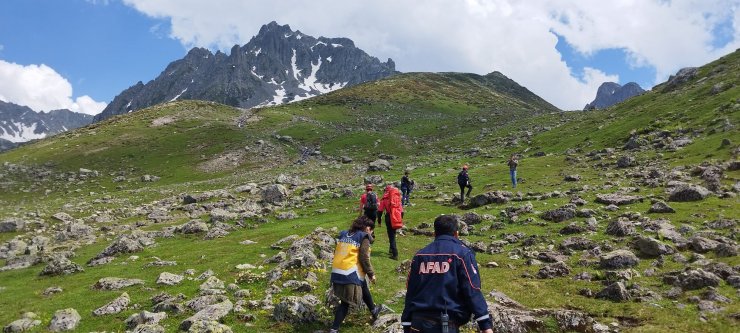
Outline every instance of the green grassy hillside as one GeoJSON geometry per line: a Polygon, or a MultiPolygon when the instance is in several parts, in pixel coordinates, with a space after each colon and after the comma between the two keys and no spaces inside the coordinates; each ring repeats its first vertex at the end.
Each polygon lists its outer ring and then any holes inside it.
{"type": "MultiPolygon", "coordinates": [[[[438,215],[474,213],[482,219],[462,239],[487,249],[477,254],[485,294],[496,288],[528,308],[578,310],[621,332],[737,332],[740,307],[735,286],[722,279],[714,291],[732,302],[713,301],[717,311],[705,311],[704,288],[666,297],[672,287],[662,277],[684,269],[726,264],[729,270],[740,265],[739,256],[711,251],[701,254],[648,230],[650,225],[662,220],[687,238],[702,236],[737,247],[737,227],[740,205],[736,196],[740,172],[735,167],[740,137],[740,51],[699,68],[695,76],[678,85],[665,85],[604,111],[563,112],[496,72],[485,76],[454,73],[410,73],[341,90],[301,102],[270,108],[241,110],[209,102],[183,101],[156,106],[23,146],[0,155],[0,220],[23,219],[29,222],[28,230],[0,233],[0,249],[10,247],[12,240],[30,243],[36,235],[52,240],[46,251],[74,251],[72,259],[86,270],[69,276],[39,276],[45,264],[0,273],[0,325],[6,325],[31,310],[42,323],[35,331],[44,331],[56,310],[74,306],[83,318],[77,331],[125,331],[124,319],[143,310],[152,311],[152,297],[162,292],[194,299],[202,281],[187,279],[175,287],[154,284],[161,271],[180,274],[191,268],[199,275],[210,268],[218,278],[250,293],[242,307],[222,320],[235,332],[312,332],[328,329],[332,310],[321,303],[317,320],[298,325],[274,321],[270,308],[287,296],[311,294],[323,301],[329,275],[325,261],[316,267],[286,270],[272,284],[263,276],[277,265],[264,262],[282,250],[273,244],[290,235],[306,236],[317,230],[335,231],[346,228],[354,216],[365,175],[383,176],[384,182],[395,181],[408,169],[418,185],[405,216],[406,229],[398,240],[401,259],[409,258],[431,239],[418,233],[438,215]],[[661,239],[680,253],[657,259],[642,256],[625,283],[633,292],[660,295],[647,300],[615,302],[582,295],[599,292],[613,273],[598,267],[598,252],[632,248],[633,236],[616,237],[606,233],[607,225],[621,217],[633,221],[636,233],[661,239]],[[135,231],[162,231],[194,219],[205,221],[212,229],[218,220],[233,228],[227,236],[206,241],[202,234],[156,238],[156,244],[134,253],[118,255],[109,265],[84,267],[117,236],[135,231]],[[721,169],[714,192],[699,202],[667,202],[676,213],[648,213],[652,200],[668,201],[669,183],[679,181],[709,186],[696,170],[701,166],[721,169]],[[473,207],[452,204],[457,171],[462,163],[470,164],[475,195],[496,190],[510,191],[510,202],[473,207]],[[103,277],[141,278],[146,284],[125,288],[135,305],[116,315],[97,317],[90,313],[122,292],[93,290],[90,286],[103,277]],[[537,260],[538,252],[559,252],[571,271],[568,275],[544,280],[535,277],[544,264],[537,260]],[[548,222],[541,214],[568,204],[574,196],[584,200],[577,210],[593,210],[593,221],[581,214],[565,222],[548,222]],[[68,223],[51,217],[61,211],[94,230],[94,241],[62,241],[68,223]],[[283,205],[261,204],[260,190],[277,182],[284,184],[293,199],[283,205]],[[615,193],[642,196],[643,200],[611,210],[596,202],[597,195],[615,193]],[[598,245],[598,251],[560,251],[561,244],[572,236],[584,237],[598,245]],[[511,153],[521,154],[518,188],[512,190],[505,161],[511,153]],[[283,285],[290,280],[303,280],[309,272],[318,277],[310,292],[296,292],[283,285]],[[367,172],[367,165],[382,154],[392,165],[389,171],[367,172]],[[621,169],[615,165],[622,156],[633,157],[637,163],[621,169]],[[177,266],[147,267],[156,258],[177,262],[177,266]],[[185,194],[196,196],[211,193],[193,205],[184,203],[185,194]],[[529,205],[531,209],[512,218],[505,211],[529,205]],[[64,292],[44,297],[44,289],[58,285],[64,292]],[[568,235],[562,230],[571,223],[583,231],[568,235]],[[145,174],[161,178],[152,182],[140,181],[145,174]],[[257,267],[243,270],[235,266],[248,263],[257,267]],[[577,175],[580,181],[565,181],[568,175],[577,175]],[[573,279],[586,272],[593,279],[573,279]],[[646,176],[654,171],[661,176],[653,180],[646,176]],[[631,138],[637,146],[624,149],[631,138]],[[280,215],[295,212],[295,219],[280,215]]],[[[403,309],[404,273],[398,271],[401,262],[388,258],[385,231],[379,228],[371,257],[380,283],[372,288],[374,298],[398,313],[403,309]]],[[[344,322],[343,332],[370,332],[366,313],[355,312],[344,322]]],[[[160,322],[169,331],[176,331],[180,322],[195,312],[188,310],[160,322]]],[[[554,316],[540,315],[541,331],[565,331],[554,316]]],[[[233,303],[238,300],[229,289],[226,293],[233,303]]]]}

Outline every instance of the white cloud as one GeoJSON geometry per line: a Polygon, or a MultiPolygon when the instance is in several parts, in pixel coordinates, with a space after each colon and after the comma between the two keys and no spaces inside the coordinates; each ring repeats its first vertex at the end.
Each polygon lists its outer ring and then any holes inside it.
{"type": "Polygon", "coordinates": [[[59,109],[67,109],[78,112],[94,115],[100,113],[105,108],[106,103],[97,102],[87,95],[72,99],[72,85],[53,69],[43,64],[25,66],[0,60],[0,100],[30,107],[35,111],[47,111],[59,109]]]}
{"type": "Polygon", "coordinates": [[[244,44],[257,33],[260,26],[274,20],[313,36],[350,37],[361,48],[380,59],[393,58],[401,71],[459,71],[483,74],[498,70],[562,109],[579,109],[593,98],[601,79],[615,80],[616,76],[608,76],[598,69],[587,69],[583,77],[577,77],[555,48],[557,39],[553,32],[565,37],[572,46],[586,55],[608,48],[625,49],[633,66],[650,66],[656,69],[655,83],[661,82],[682,67],[702,65],[740,47],[740,0],[624,0],[602,1],[578,0],[466,0],[462,1],[434,0],[413,1],[379,0],[372,1],[316,0],[312,1],[286,0],[267,3],[257,0],[222,0],[215,2],[196,0],[122,0],[128,5],[152,17],[168,19],[172,30],[169,35],[187,46],[202,46],[227,51],[235,44],[244,44]],[[718,50],[712,47],[712,28],[719,22],[732,20],[734,40],[718,50]]]}

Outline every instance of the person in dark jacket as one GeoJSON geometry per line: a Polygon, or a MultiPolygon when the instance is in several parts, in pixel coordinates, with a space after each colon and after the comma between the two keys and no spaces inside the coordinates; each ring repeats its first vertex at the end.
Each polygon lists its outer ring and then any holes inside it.
{"type": "Polygon", "coordinates": [[[375,221],[377,217],[377,213],[379,201],[377,195],[373,190],[374,187],[373,184],[366,184],[365,188],[366,192],[362,194],[360,198],[360,202],[359,211],[373,221],[375,221]]]}
{"type": "Polygon", "coordinates": [[[341,324],[347,315],[351,306],[357,306],[361,300],[366,304],[371,313],[373,321],[378,317],[381,307],[374,304],[367,282],[368,279],[375,284],[376,276],[370,260],[370,246],[373,241],[372,235],[375,222],[363,215],[354,220],[349,230],[340,232],[335,249],[332,265],[331,282],[334,295],[341,300],[335,311],[335,316],[330,332],[337,332],[341,324]]]}
{"type": "Polygon", "coordinates": [[[409,177],[409,172],[407,169],[401,179],[400,190],[401,188],[402,196],[402,204],[406,206],[410,205],[409,199],[410,201],[410,194],[413,188],[413,182],[409,177]]]}
{"type": "Polygon", "coordinates": [[[464,203],[465,195],[465,188],[467,188],[467,196],[469,197],[473,187],[472,187],[468,173],[468,165],[463,165],[462,169],[458,175],[457,180],[458,184],[460,188],[460,199],[462,203],[464,203]]]}
{"type": "Polygon", "coordinates": [[[418,252],[412,259],[407,282],[407,290],[404,309],[401,316],[402,326],[405,332],[443,332],[443,328],[447,327],[447,332],[455,333],[459,331],[459,327],[467,323],[472,315],[480,330],[485,333],[492,333],[493,324],[489,314],[487,304],[481,290],[481,283],[478,266],[473,251],[463,245],[458,238],[458,224],[455,216],[443,215],[434,220],[435,237],[434,241],[418,252]]]}
{"type": "Polygon", "coordinates": [[[519,163],[518,158],[516,154],[512,154],[510,158],[507,163],[509,167],[510,171],[510,176],[513,188],[516,188],[517,184],[517,167],[519,163]]]}

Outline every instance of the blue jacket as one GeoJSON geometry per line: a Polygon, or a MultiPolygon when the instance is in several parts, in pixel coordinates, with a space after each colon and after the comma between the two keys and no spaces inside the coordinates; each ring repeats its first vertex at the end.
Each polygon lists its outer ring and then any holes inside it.
{"type": "Polygon", "coordinates": [[[473,252],[453,236],[443,235],[435,238],[433,242],[421,250],[413,257],[407,283],[407,291],[404,309],[401,318],[402,324],[406,329],[411,325],[412,317],[416,314],[431,318],[439,318],[440,314],[446,309],[450,319],[459,325],[463,325],[469,321],[471,314],[481,330],[492,328],[492,321],[489,314],[487,304],[481,291],[481,282],[477,263],[473,252]]]}

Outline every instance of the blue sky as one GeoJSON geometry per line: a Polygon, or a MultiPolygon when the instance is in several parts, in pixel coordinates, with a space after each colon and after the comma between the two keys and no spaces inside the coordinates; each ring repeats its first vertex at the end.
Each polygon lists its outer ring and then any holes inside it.
{"type": "Polygon", "coordinates": [[[65,108],[93,114],[98,112],[120,92],[139,81],[151,81],[171,62],[183,57],[191,47],[198,46],[226,52],[235,44],[244,45],[265,24],[274,20],[310,35],[352,38],[358,47],[382,60],[393,58],[399,71],[457,71],[483,74],[500,71],[562,109],[579,109],[592,100],[599,85],[606,80],[623,84],[633,81],[648,89],[683,67],[702,65],[740,47],[740,0],[618,0],[607,2],[583,0],[458,0],[385,0],[363,1],[317,0],[312,1],[284,0],[270,1],[248,0],[4,0],[0,2],[0,99],[42,110],[65,108]]]}

